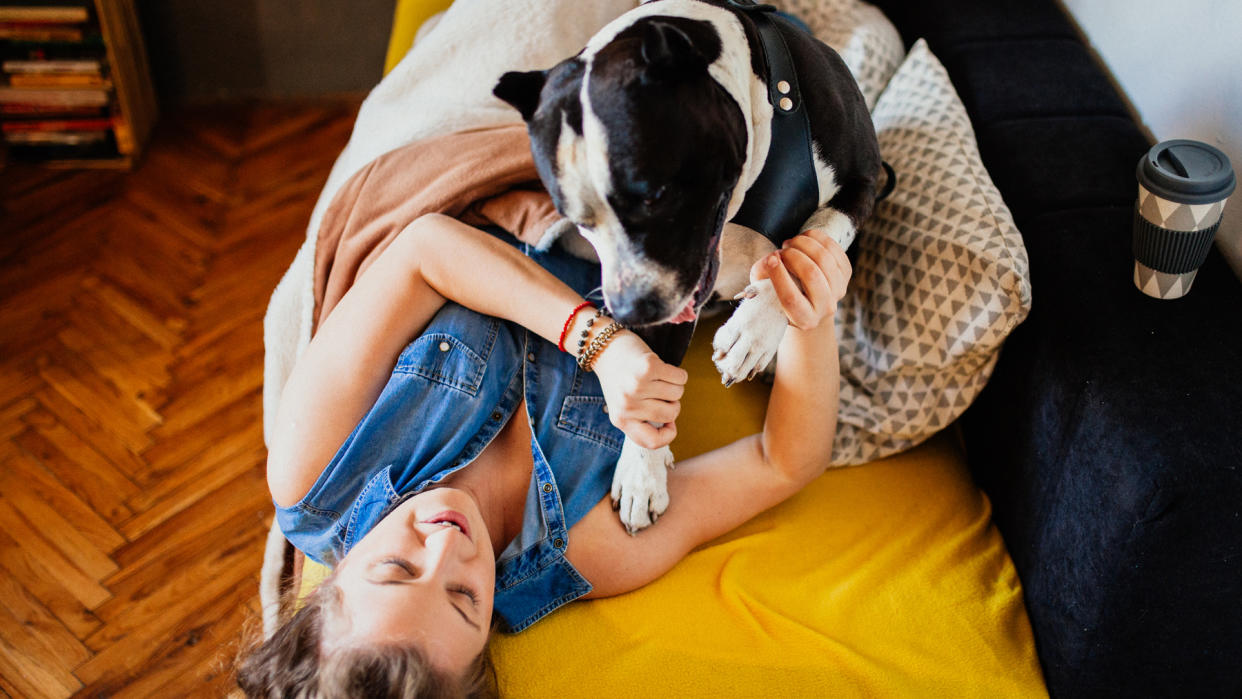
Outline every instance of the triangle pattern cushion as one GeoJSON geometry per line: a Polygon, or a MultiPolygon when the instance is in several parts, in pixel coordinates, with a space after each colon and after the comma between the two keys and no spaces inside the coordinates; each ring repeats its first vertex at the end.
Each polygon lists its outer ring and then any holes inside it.
{"type": "Polygon", "coordinates": [[[836,316],[842,367],[841,406],[833,464],[861,464],[917,445],[957,418],[969,406],[989,378],[1004,338],[1029,312],[1031,296],[1026,250],[1009,211],[981,162],[972,126],[943,66],[921,40],[915,44],[878,99],[873,115],[883,157],[897,171],[897,187],[862,227],[851,288],[836,316]]]}

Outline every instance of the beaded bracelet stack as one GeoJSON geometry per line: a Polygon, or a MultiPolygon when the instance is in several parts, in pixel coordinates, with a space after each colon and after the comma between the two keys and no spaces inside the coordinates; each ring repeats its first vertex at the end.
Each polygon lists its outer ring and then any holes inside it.
{"type": "Polygon", "coordinates": [[[577,348],[580,364],[591,328],[599,318],[603,317],[604,309],[596,309],[595,315],[587,320],[586,325],[581,333],[577,344],[577,348]]]}
{"type": "MultiPolygon", "coordinates": [[[[596,308],[594,316],[588,319],[585,327],[581,333],[577,343],[578,356],[577,361],[582,371],[591,371],[599,354],[610,341],[616,333],[624,328],[615,321],[596,334],[594,338],[590,338],[592,326],[604,315],[603,309],[596,308]]],[[[577,314],[586,307],[594,307],[588,301],[580,304],[572,310],[563,327],[558,343],[558,349],[567,352],[564,342],[577,314]]]]}
{"type": "Polygon", "coordinates": [[[614,321],[602,330],[591,342],[584,352],[581,353],[577,361],[582,370],[588,372],[592,371],[595,360],[600,353],[616,333],[622,329],[622,325],[614,321]]]}

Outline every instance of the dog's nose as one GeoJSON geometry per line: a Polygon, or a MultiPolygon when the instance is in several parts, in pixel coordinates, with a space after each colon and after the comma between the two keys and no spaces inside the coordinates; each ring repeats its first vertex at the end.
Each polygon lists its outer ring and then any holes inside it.
{"type": "Polygon", "coordinates": [[[627,294],[624,291],[609,301],[609,310],[613,318],[625,326],[639,326],[653,323],[661,319],[666,312],[658,298],[647,294],[627,294]]]}

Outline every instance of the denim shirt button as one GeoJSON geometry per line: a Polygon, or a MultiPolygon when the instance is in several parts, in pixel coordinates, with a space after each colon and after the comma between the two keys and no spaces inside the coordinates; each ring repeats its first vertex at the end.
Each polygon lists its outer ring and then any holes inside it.
{"type": "Polygon", "coordinates": [[[561,538],[556,538],[554,541],[554,546],[557,548],[563,548],[564,544],[564,540],[561,538]]]}
{"type": "Polygon", "coordinates": [[[542,487],[543,492],[547,493],[551,493],[553,489],[553,486],[549,483],[545,483],[542,487]]]}
{"type": "Polygon", "coordinates": [[[447,352],[450,348],[450,343],[443,341],[439,343],[438,347],[441,352],[447,352]]]}
{"type": "Polygon", "coordinates": [[[602,409],[603,413],[607,414],[609,411],[608,407],[606,404],[602,406],[602,409]]]}
{"type": "Polygon", "coordinates": [[[497,411],[491,415],[491,421],[500,421],[503,416],[501,412],[497,411]]]}
{"type": "Polygon", "coordinates": [[[536,360],[536,355],[532,352],[528,352],[527,357],[528,361],[533,362],[536,360]]]}

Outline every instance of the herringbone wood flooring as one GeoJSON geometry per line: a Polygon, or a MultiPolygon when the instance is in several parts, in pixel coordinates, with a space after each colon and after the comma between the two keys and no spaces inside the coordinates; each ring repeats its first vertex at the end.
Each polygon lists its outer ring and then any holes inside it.
{"type": "Polygon", "coordinates": [[[222,696],[232,688],[231,659],[244,626],[258,621],[257,581],[265,535],[273,513],[264,480],[265,452],[261,435],[262,317],[268,297],[304,236],[307,218],[333,160],[347,139],[358,104],[354,101],[311,104],[245,104],[192,109],[165,116],[146,157],[135,172],[49,171],[11,165],[0,173],[0,691],[16,697],[113,696],[222,696]]]}

